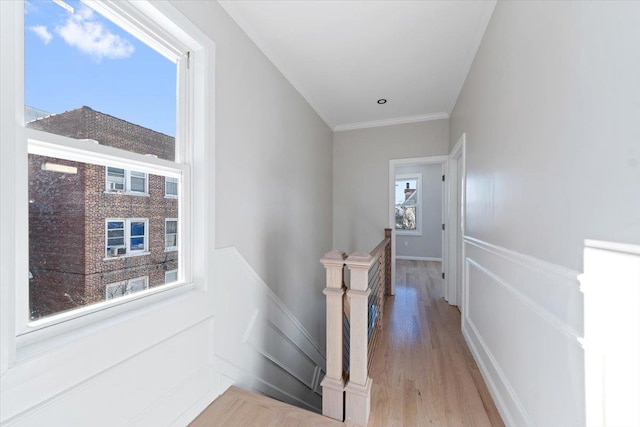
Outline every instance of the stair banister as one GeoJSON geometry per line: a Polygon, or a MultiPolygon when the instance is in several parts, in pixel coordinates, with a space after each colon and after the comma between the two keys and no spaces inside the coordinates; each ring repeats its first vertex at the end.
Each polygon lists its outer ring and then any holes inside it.
{"type": "Polygon", "coordinates": [[[370,254],[355,252],[349,256],[345,262],[350,271],[350,288],[347,292],[350,305],[350,359],[349,380],[345,388],[346,400],[345,422],[361,426],[366,426],[369,419],[372,381],[368,374],[368,298],[371,290],[368,286],[368,271],[374,259],[370,254]]]}
{"type": "Polygon", "coordinates": [[[346,254],[336,250],[328,252],[321,260],[326,270],[326,287],[323,292],[326,296],[326,317],[327,321],[326,338],[326,374],[321,383],[323,392],[322,399],[322,411],[324,415],[340,421],[344,421],[344,393],[345,383],[343,373],[343,312],[344,308],[343,298],[346,288],[344,284],[344,269],[346,254]]]}

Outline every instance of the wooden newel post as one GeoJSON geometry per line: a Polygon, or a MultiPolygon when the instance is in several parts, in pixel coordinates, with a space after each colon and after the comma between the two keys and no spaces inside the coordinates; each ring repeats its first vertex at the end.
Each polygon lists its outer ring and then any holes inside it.
{"type": "Polygon", "coordinates": [[[346,398],[345,422],[361,426],[366,426],[369,418],[372,381],[368,376],[368,298],[371,290],[368,286],[368,272],[373,260],[370,255],[356,252],[350,255],[346,261],[351,274],[350,287],[347,293],[350,306],[350,363],[349,382],[345,388],[346,398]]]}
{"type": "Polygon", "coordinates": [[[323,292],[326,296],[326,319],[327,323],[326,334],[326,374],[321,384],[323,390],[322,401],[322,414],[340,421],[344,421],[344,388],[345,384],[343,376],[343,335],[344,331],[343,318],[343,297],[345,290],[343,275],[346,253],[334,250],[325,254],[321,261],[326,270],[326,287],[323,292]]]}

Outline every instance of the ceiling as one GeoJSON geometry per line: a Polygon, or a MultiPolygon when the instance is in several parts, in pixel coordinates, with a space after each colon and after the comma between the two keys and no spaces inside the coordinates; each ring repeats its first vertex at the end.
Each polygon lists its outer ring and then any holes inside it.
{"type": "Polygon", "coordinates": [[[245,1],[219,1],[223,7],[327,123],[334,131],[447,118],[452,111],[496,2],[492,1],[333,1],[328,0],[310,1],[245,1]],[[389,101],[381,106],[376,101],[382,97],[389,101]]]}

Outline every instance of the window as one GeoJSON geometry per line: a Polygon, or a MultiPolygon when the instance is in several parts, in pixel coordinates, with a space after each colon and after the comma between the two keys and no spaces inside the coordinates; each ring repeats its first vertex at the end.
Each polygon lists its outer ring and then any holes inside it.
{"type": "Polygon", "coordinates": [[[421,189],[421,174],[414,174],[412,175],[397,175],[395,181],[395,227],[397,234],[408,234],[421,235],[422,210],[420,193],[421,189]]]}
{"type": "Polygon", "coordinates": [[[178,279],[178,270],[176,269],[177,270],[166,271],[165,274],[165,282],[166,284],[176,282],[178,279]]]}
{"type": "Polygon", "coordinates": [[[199,279],[207,267],[203,257],[190,255],[194,246],[206,250],[213,237],[213,227],[206,233],[192,234],[193,228],[204,229],[204,219],[213,214],[205,201],[208,187],[204,165],[213,163],[214,126],[206,122],[210,113],[215,52],[211,40],[177,10],[162,2],[144,1],[129,2],[60,0],[48,1],[0,1],[2,72],[2,110],[0,132],[0,169],[6,185],[0,188],[3,223],[3,278],[13,278],[3,289],[0,316],[9,334],[0,334],[0,365],[15,357],[16,349],[129,310],[145,316],[165,310],[154,306],[146,311],[147,305],[203,286],[201,280],[192,281],[194,268],[199,279]],[[151,260],[148,289],[119,305],[104,301],[106,284],[117,282],[126,270],[137,269],[151,257],[109,262],[103,266],[107,245],[131,251],[131,222],[125,219],[149,218],[133,230],[133,245],[145,245],[147,250],[161,246],[165,216],[179,219],[179,250],[151,260]],[[114,182],[114,191],[140,191],[143,183],[150,198],[103,196],[107,189],[106,180],[114,182]],[[173,178],[178,196],[167,206],[159,205],[166,177],[173,178]],[[127,138],[86,125],[83,120],[110,122],[133,137],[127,138]],[[164,288],[162,271],[179,269],[179,283],[164,288]],[[129,206],[137,209],[145,206],[156,210],[150,213],[125,211],[129,206]],[[45,254],[65,255],[51,264],[45,254]],[[133,173],[127,182],[126,170],[146,174],[146,179],[133,173]],[[107,234],[106,220],[118,221],[107,234]],[[136,67],[130,67],[135,57],[143,59],[136,67]],[[112,110],[112,106],[125,107],[125,111],[112,110]],[[92,37],[84,37],[87,30],[92,30],[92,37]],[[194,159],[204,160],[194,168],[194,159]],[[108,178],[106,168],[114,168],[108,178]]]}
{"type": "Polygon", "coordinates": [[[177,231],[178,223],[177,219],[165,219],[165,251],[170,251],[177,250],[178,242],[177,237],[178,229],[177,231]]]}
{"type": "Polygon", "coordinates": [[[143,277],[133,279],[125,280],[119,282],[107,284],[105,288],[105,297],[107,300],[115,298],[148,289],[148,275],[143,277]]]}
{"type": "Polygon", "coordinates": [[[166,177],[165,180],[165,197],[170,198],[177,198],[178,196],[178,181],[176,178],[166,177]]]}
{"type": "Polygon", "coordinates": [[[129,171],[124,169],[112,167],[107,167],[106,170],[107,179],[106,192],[124,192],[146,194],[148,193],[147,184],[147,174],[143,172],[129,171]]]}
{"type": "Polygon", "coordinates": [[[111,258],[129,255],[133,255],[147,252],[147,247],[148,219],[112,219],[106,221],[106,257],[111,258]]]}

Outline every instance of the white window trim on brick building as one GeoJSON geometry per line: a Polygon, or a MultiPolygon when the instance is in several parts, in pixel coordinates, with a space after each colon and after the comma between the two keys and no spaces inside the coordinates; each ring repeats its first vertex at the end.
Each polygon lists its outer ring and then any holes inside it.
{"type": "Polygon", "coordinates": [[[138,195],[148,195],[148,187],[149,183],[148,174],[143,172],[134,171],[108,166],[105,169],[105,176],[106,182],[104,191],[107,193],[124,193],[138,195]],[[133,190],[132,179],[144,179],[144,189],[141,191],[133,190]],[[110,169],[114,172],[113,170],[122,170],[123,174],[121,179],[116,178],[112,172],[110,175],[110,169]]]}
{"type": "Polygon", "coordinates": [[[175,270],[170,270],[165,272],[165,283],[171,283],[177,280],[178,280],[178,269],[173,269],[175,270]]]}
{"type": "MultiPolygon", "coordinates": [[[[0,358],[0,376],[10,372],[12,376],[38,378],[38,370],[74,370],[74,375],[60,377],[56,383],[42,383],[36,394],[22,395],[25,407],[33,407],[76,385],[76,379],[94,377],[93,367],[102,370],[114,366],[113,354],[107,358],[95,354],[96,346],[119,349],[117,360],[121,361],[172,336],[177,331],[183,330],[212,316],[214,265],[210,242],[215,241],[215,202],[206,196],[215,188],[214,159],[215,141],[214,123],[208,119],[214,117],[215,45],[208,36],[168,2],[122,2],[99,0],[88,4],[165,56],[179,61],[176,163],[96,144],[82,144],[74,139],[24,127],[24,10],[22,1],[0,2],[0,48],[3,58],[0,68],[0,149],[3,154],[0,158],[0,199],[7,202],[0,205],[0,227],[4,244],[0,246],[0,358]],[[29,268],[28,213],[28,153],[173,177],[179,180],[179,217],[185,219],[180,225],[180,267],[177,282],[147,291],[65,312],[33,322],[29,322],[28,273],[29,268]],[[123,341],[117,338],[131,333],[137,330],[136,339],[123,341]],[[148,325],[154,325],[154,330],[167,332],[150,334],[143,332],[148,325]],[[39,358],[37,364],[21,363],[35,355],[39,358]],[[78,358],[92,359],[92,364],[77,364],[78,358]]],[[[8,384],[2,392],[21,392],[8,384]]]]}
{"type": "Polygon", "coordinates": [[[165,221],[165,252],[174,251],[178,250],[178,245],[179,239],[178,241],[179,233],[178,235],[179,222],[177,218],[166,218],[165,221]],[[174,245],[168,246],[167,244],[167,240],[168,236],[174,234],[175,234],[176,238],[176,244],[174,245]],[[174,233],[169,233],[168,230],[168,223],[170,222],[175,222],[176,224],[176,232],[174,233]]]}
{"type": "Polygon", "coordinates": [[[114,259],[129,256],[144,255],[149,254],[149,220],[146,218],[132,218],[128,219],[116,218],[108,218],[105,222],[105,259],[114,259]],[[120,228],[109,228],[110,223],[123,223],[123,243],[111,245],[110,242],[121,237],[113,237],[109,232],[116,230],[120,230],[120,228]],[[132,229],[132,224],[142,222],[144,225],[144,235],[134,235],[132,229]],[[143,248],[134,248],[131,243],[132,239],[143,237],[143,248]],[[116,249],[124,249],[124,251],[119,251],[116,249]]]}
{"type": "Polygon", "coordinates": [[[108,300],[137,292],[148,289],[149,285],[149,276],[143,276],[141,277],[135,278],[113,283],[107,284],[105,288],[105,299],[108,300]]]}
{"type": "Polygon", "coordinates": [[[165,177],[165,197],[168,198],[178,198],[178,187],[179,187],[177,179],[169,177],[165,177]],[[175,184],[176,189],[175,193],[171,192],[171,194],[168,190],[169,186],[168,187],[168,183],[175,184]]]}

